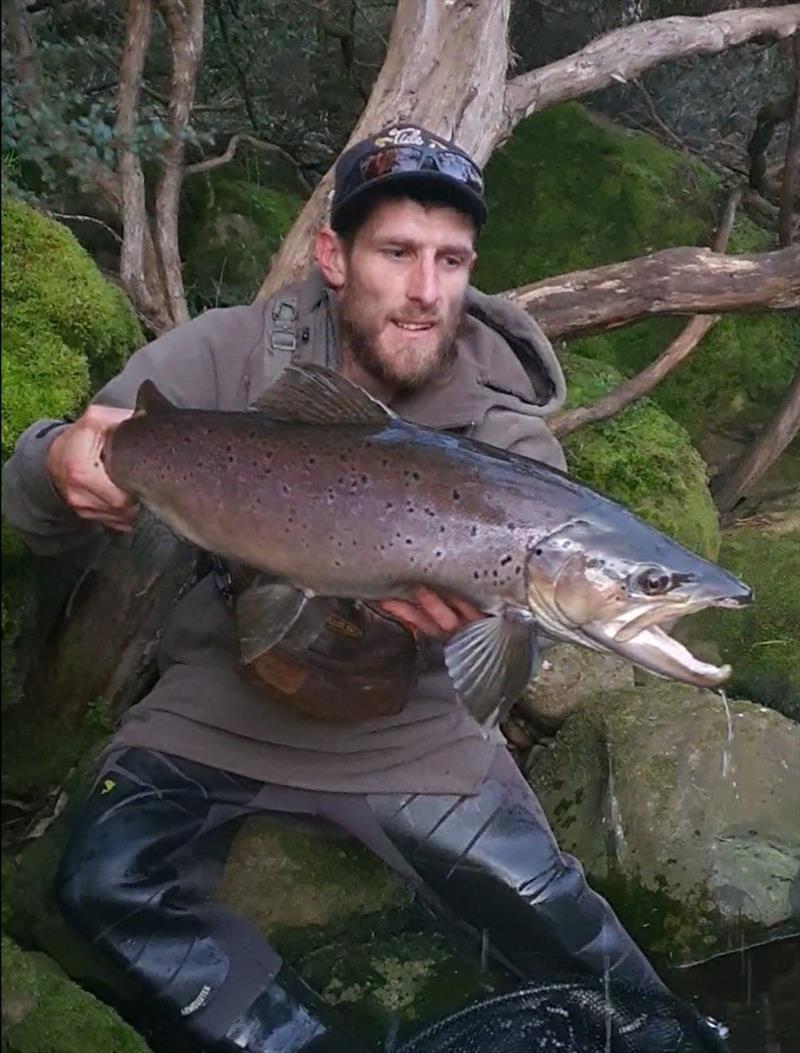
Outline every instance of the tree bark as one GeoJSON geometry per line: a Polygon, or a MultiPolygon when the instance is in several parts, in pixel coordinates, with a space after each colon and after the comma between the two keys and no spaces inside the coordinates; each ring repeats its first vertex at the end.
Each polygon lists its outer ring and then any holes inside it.
{"type": "Polygon", "coordinates": [[[638,259],[558,276],[507,292],[506,297],[531,313],[551,338],[572,338],[594,332],[611,330],[645,317],[773,310],[786,311],[800,309],[800,248],[792,247],[763,254],[720,256],[709,249],[681,247],[663,250],[638,259]]]}
{"type": "Polygon", "coordinates": [[[159,295],[155,251],[148,217],[144,176],[138,155],[133,148],[145,58],[151,35],[153,9],[151,0],[129,0],[125,22],[125,40],[120,65],[120,76],[117,94],[117,118],[115,126],[119,187],[114,186],[114,197],[121,196],[121,215],[123,238],[120,262],[120,275],[123,285],[140,312],[157,332],[169,327],[169,316],[159,295]]]}
{"type": "Polygon", "coordinates": [[[155,197],[155,228],[159,259],[165,288],[167,305],[172,325],[176,326],[190,319],[183,286],[178,230],[178,217],[183,176],[184,137],[188,128],[195,93],[197,76],[202,56],[204,0],[157,0],[166,25],[172,54],[172,73],[169,97],[168,120],[169,137],[163,148],[155,197]]]}
{"type": "Polygon", "coordinates": [[[786,448],[797,434],[800,426],[800,367],[793,380],[774,418],[768,423],[742,459],[732,470],[713,482],[711,489],[719,510],[724,513],[732,510],[741,498],[745,496],[786,448]]]}
{"type": "MultiPolygon", "coordinates": [[[[678,336],[658,358],[635,376],[628,379],[595,403],[557,414],[549,420],[549,427],[558,436],[563,436],[588,424],[608,419],[623,408],[647,394],[694,351],[704,336],[719,320],[720,315],[697,315],[692,318],[678,336]]],[[[721,222],[712,242],[712,251],[723,253],[727,247],[738,204],[742,196],[742,190],[737,190],[728,199],[721,222]]]]}
{"type": "MultiPolygon", "coordinates": [[[[571,56],[508,81],[504,73],[511,64],[507,35],[510,0],[399,0],[385,61],[366,107],[348,143],[352,143],[392,121],[412,121],[455,140],[482,165],[496,147],[508,138],[516,124],[528,115],[610,85],[615,80],[630,80],[663,61],[694,54],[712,54],[753,39],[782,38],[795,33],[800,25],[800,4],[728,11],[701,18],[672,18],[636,24],[610,33],[571,56]]],[[[314,231],[325,221],[333,171],[327,173],[291,229],[257,296],[261,299],[302,275],[308,267],[314,231]]]]}
{"type": "Polygon", "coordinates": [[[794,45],[795,84],[781,193],[779,223],[779,243],[782,247],[791,245],[795,239],[796,213],[796,205],[800,175],[800,37],[795,37],[794,45]]]}

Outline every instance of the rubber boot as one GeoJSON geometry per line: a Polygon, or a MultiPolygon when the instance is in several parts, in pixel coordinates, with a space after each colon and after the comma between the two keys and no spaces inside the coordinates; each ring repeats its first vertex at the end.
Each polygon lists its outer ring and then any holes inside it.
{"type": "Polygon", "coordinates": [[[274,979],[248,1010],[233,1023],[219,1044],[214,1046],[214,1053],[367,1053],[366,1047],[345,1030],[332,1010],[295,974],[284,964],[274,979]]]}

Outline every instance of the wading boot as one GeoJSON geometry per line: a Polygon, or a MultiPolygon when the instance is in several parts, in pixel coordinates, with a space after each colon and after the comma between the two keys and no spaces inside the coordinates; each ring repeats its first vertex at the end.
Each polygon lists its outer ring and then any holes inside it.
{"type": "Polygon", "coordinates": [[[345,1030],[334,1011],[321,1000],[305,983],[284,964],[273,980],[246,1012],[233,1023],[219,1044],[213,1046],[213,1053],[367,1053],[366,1047],[345,1030]]]}

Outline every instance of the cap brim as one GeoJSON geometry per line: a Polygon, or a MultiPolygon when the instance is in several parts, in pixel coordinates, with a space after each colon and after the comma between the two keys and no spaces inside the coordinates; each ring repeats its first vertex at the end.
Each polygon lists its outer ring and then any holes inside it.
{"type": "Polygon", "coordinates": [[[389,173],[371,180],[352,192],[334,208],[331,214],[331,226],[335,230],[346,228],[373,195],[388,187],[400,190],[406,187],[415,191],[429,191],[433,199],[465,212],[473,218],[479,230],[487,219],[487,208],[484,199],[467,185],[443,173],[430,171],[389,173]]]}

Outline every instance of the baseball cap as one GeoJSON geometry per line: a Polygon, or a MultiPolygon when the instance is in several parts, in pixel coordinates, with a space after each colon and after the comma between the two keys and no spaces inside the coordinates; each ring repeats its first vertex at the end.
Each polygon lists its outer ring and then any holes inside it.
{"type": "Polygon", "coordinates": [[[488,216],[481,169],[465,152],[452,143],[416,125],[396,124],[386,128],[376,134],[353,145],[341,155],[335,167],[334,192],[331,207],[331,227],[337,231],[345,229],[371,194],[379,187],[407,188],[425,192],[470,214],[479,230],[488,216]]]}

